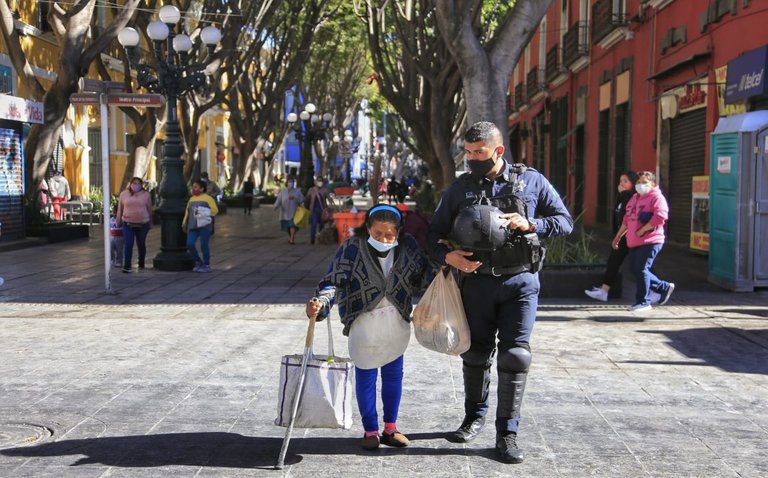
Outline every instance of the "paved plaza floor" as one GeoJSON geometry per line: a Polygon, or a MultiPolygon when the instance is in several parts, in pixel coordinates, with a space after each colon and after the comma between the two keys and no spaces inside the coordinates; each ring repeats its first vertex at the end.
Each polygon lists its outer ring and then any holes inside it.
{"type": "MultiPolygon", "coordinates": [[[[294,476],[298,477],[377,476],[472,477],[503,476],[564,477],[768,477],[768,295],[763,291],[741,295],[719,290],[702,280],[702,258],[662,252],[658,267],[679,285],[670,304],[640,315],[625,311],[630,298],[604,304],[587,300],[542,300],[532,342],[534,358],[525,398],[519,441],[528,454],[523,465],[507,465],[496,460],[491,426],[471,444],[452,444],[443,437],[462,421],[463,397],[460,359],[427,351],[413,339],[405,355],[404,395],[398,425],[412,441],[410,448],[366,452],[358,445],[363,432],[356,409],[352,430],[295,429],[284,470],[273,470],[285,429],[275,426],[280,356],[302,352],[307,323],[302,310],[336,247],[309,244],[307,231],[300,231],[298,245],[289,246],[270,207],[263,206],[246,217],[238,208],[219,218],[212,246],[212,273],[144,271],[125,275],[114,269],[111,293],[105,292],[100,231],[93,228],[91,239],[18,249],[0,248],[0,274],[6,281],[0,289],[0,477],[203,476],[294,476]]],[[[338,355],[347,355],[346,342],[336,315],[333,322],[338,355]]],[[[150,232],[149,257],[159,250],[158,227],[150,232]]],[[[317,330],[316,351],[325,352],[325,326],[317,330]]]]}

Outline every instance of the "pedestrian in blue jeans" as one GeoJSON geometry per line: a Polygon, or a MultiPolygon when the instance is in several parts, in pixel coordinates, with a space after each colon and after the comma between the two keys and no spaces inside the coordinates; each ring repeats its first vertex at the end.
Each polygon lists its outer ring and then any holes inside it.
{"type": "Polygon", "coordinates": [[[187,247],[195,262],[193,272],[205,273],[211,272],[209,243],[213,230],[213,218],[219,213],[215,200],[205,192],[206,184],[201,180],[195,180],[192,185],[192,195],[188,202],[182,224],[182,228],[187,234],[187,247]],[[196,245],[198,238],[200,242],[201,255],[197,250],[196,245]]]}
{"type": "Polygon", "coordinates": [[[631,268],[634,273],[637,284],[635,300],[635,304],[642,304],[650,306],[652,301],[650,296],[652,292],[665,292],[661,295],[665,304],[674,288],[674,284],[660,279],[652,272],[651,268],[657,256],[663,247],[663,243],[655,243],[632,248],[630,251],[631,268]]]}
{"type": "Polygon", "coordinates": [[[624,219],[612,242],[612,246],[615,250],[619,248],[622,237],[626,237],[626,241],[630,251],[630,262],[637,284],[635,302],[628,310],[635,312],[651,310],[651,291],[660,295],[659,305],[666,304],[675,288],[675,284],[660,279],[651,271],[655,258],[661,250],[665,241],[664,225],[668,217],[668,203],[655,183],[655,175],[648,171],[638,172],[638,178],[635,183],[636,194],[627,203],[624,219]]]}
{"type": "Polygon", "coordinates": [[[152,211],[151,194],[143,188],[143,180],[135,176],[120,194],[118,202],[118,207],[115,218],[115,225],[123,229],[124,246],[123,273],[131,273],[133,247],[135,242],[138,248],[138,269],[145,269],[146,245],[146,239],[151,225],[152,211]]]}
{"type": "Polygon", "coordinates": [[[150,227],[149,223],[138,224],[123,222],[124,255],[123,262],[123,272],[131,272],[132,254],[134,242],[137,244],[139,260],[138,269],[145,269],[146,245],[146,240],[150,227]]]}

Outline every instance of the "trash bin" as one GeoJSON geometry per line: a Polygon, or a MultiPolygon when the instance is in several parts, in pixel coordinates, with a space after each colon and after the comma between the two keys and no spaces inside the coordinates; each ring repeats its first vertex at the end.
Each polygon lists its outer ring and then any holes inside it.
{"type": "Polygon", "coordinates": [[[341,245],[341,243],[351,235],[351,230],[363,224],[366,213],[362,212],[353,213],[351,212],[337,212],[332,215],[336,226],[338,234],[338,244],[341,245]]]}

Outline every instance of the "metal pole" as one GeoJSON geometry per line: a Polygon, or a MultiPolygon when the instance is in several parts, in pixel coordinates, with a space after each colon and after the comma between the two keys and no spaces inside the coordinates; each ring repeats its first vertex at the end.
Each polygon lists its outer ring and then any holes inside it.
{"type": "MultiPolygon", "coordinates": [[[[153,260],[153,268],[165,271],[183,271],[193,269],[194,262],[186,247],[186,236],[182,230],[182,223],[188,197],[187,185],[183,172],[184,163],[182,159],[183,149],[177,109],[179,90],[179,79],[174,62],[172,42],[173,32],[172,29],[167,42],[167,51],[166,68],[161,68],[159,72],[167,100],[166,109],[167,118],[165,131],[164,156],[161,162],[162,178],[158,187],[160,197],[158,211],[161,223],[161,250],[153,260]]],[[[158,60],[163,58],[158,54],[158,60]]]]}
{"type": "Polygon", "coordinates": [[[102,204],[104,243],[104,268],[105,292],[112,293],[110,274],[111,268],[111,254],[110,209],[111,196],[110,177],[109,142],[107,96],[105,92],[100,95],[100,116],[101,138],[102,172],[102,189],[103,197],[102,204]]]}
{"type": "Polygon", "coordinates": [[[161,163],[163,176],[158,187],[160,197],[158,210],[161,222],[161,250],[153,260],[153,267],[159,270],[168,271],[179,271],[192,270],[194,262],[186,247],[186,238],[181,228],[188,195],[187,187],[183,174],[183,167],[184,163],[181,156],[183,150],[177,112],[177,97],[175,92],[167,92],[167,100],[166,111],[167,115],[166,130],[166,140],[164,146],[164,157],[161,163]]]}
{"type": "Polygon", "coordinates": [[[310,120],[300,120],[304,130],[295,132],[300,142],[301,156],[300,161],[299,176],[297,184],[304,194],[313,185],[315,172],[312,148],[312,128],[310,120]]]}

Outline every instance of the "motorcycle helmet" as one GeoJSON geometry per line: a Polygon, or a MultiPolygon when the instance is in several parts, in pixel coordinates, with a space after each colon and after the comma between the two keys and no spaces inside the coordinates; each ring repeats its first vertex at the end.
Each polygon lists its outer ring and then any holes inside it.
{"type": "Polygon", "coordinates": [[[494,251],[502,248],[509,238],[509,231],[500,216],[504,213],[494,205],[477,203],[459,211],[454,221],[452,232],[453,239],[462,249],[473,251],[494,251]]]}

